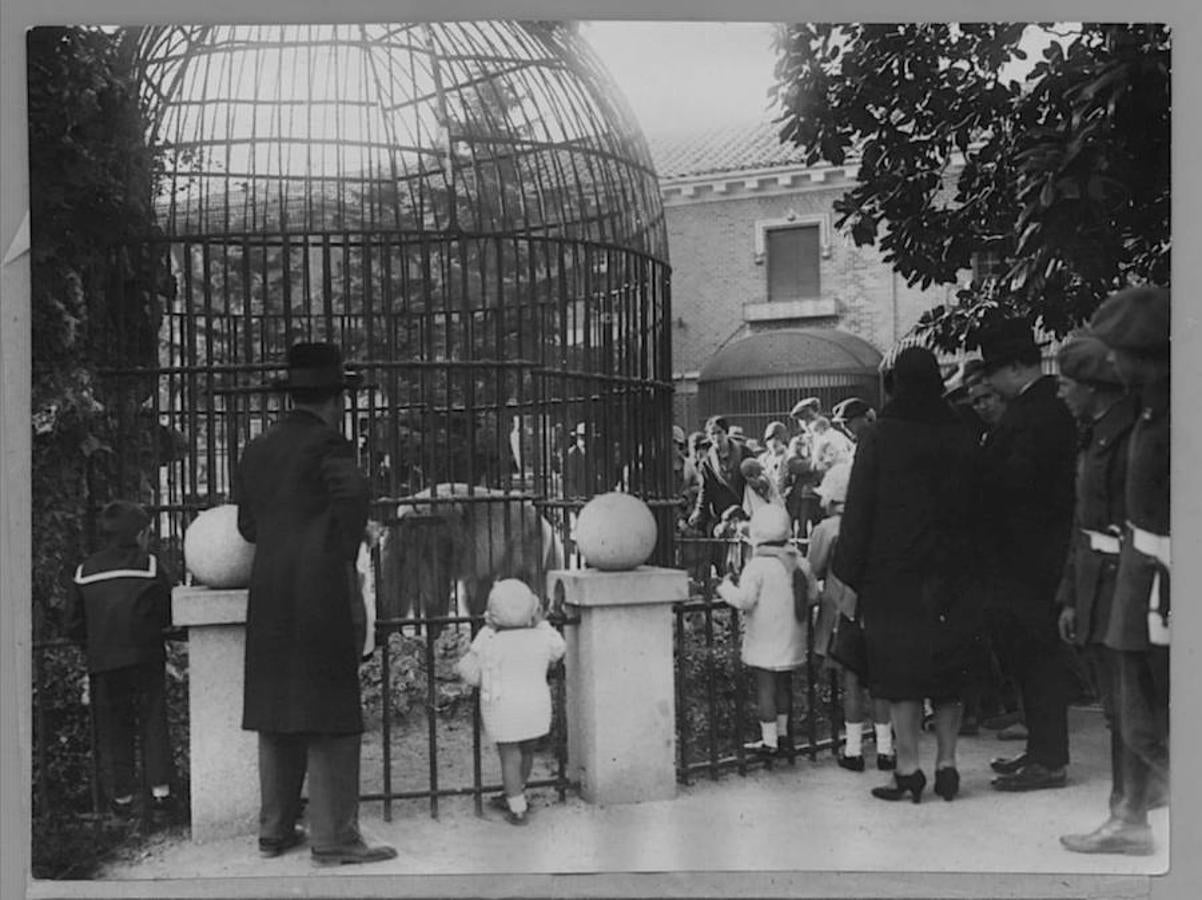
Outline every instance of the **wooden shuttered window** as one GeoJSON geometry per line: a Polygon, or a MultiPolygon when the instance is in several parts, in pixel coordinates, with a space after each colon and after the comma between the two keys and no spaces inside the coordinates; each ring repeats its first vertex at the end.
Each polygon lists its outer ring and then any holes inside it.
{"type": "Polygon", "coordinates": [[[820,230],[818,225],[798,225],[800,226],[772,228],[766,232],[766,250],[768,273],[768,302],[820,298],[820,230]]]}

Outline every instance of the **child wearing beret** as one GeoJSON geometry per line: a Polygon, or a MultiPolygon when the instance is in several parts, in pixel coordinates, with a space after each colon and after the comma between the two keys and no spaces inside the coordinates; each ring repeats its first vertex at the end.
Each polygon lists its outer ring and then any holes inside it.
{"type": "Polygon", "coordinates": [[[490,804],[504,812],[511,825],[526,825],[528,806],[524,788],[531,773],[536,742],[551,730],[551,695],[547,680],[548,668],[564,656],[566,645],[561,635],[541,616],[539,600],[532,590],[519,579],[497,580],[489,595],[484,625],[476,635],[467,654],[458,663],[457,672],[464,681],[479,688],[480,711],[489,737],[496,744],[502,770],[503,796],[494,797],[490,804]]]}
{"type": "Polygon", "coordinates": [[[132,815],[135,791],[135,745],[140,743],[145,779],[152,786],[151,815],[166,816],[171,810],[172,763],[167,724],[164,631],[171,626],[170,597],[172,579],[155,555],[147,551],[150,516],[138,504],[119,500],[107,504],[100,513],[99,529],[106,545],[79,564],[70,585],[66,624],[68,636],[85,645],[102,765],[112,812],[121,817],[132,815]]]}
{"type": "Polygon", "coordinates": [[[795,615],[795,573],[803,577],[806,605],[817,602],[817,590],[807,562],[790,543],[791,518],[781,505],[764,505],[753,514],[749,528],[754,553],[743,569],[737,584],[728,576],[718,586],[717,591],[723,601],[744,613],[745,621],[741,660],[755,672],[758,716],[761,730],[761,739],[744,745],[747,751],[775,754],[779,748],[779,738],[788,733],[790,675],[806,661],[805,625],[795,615]]]}

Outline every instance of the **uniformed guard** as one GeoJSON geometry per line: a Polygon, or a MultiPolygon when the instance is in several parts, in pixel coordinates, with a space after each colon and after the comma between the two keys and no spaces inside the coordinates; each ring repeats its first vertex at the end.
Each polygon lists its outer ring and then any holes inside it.
{"type": "Polygon", "coordinates": [[[1138,398],[1139,412],[1129,440],[1125,497],[1126,518],[1113,601],[1104,643],[1113,650],[1118,679],[1116,715],[1124,745],[1121,800],[1105,823],[1088,834],[1062,836],[1063,845],[1074,852],[1146,855],[1155,851],[1147,814],[1150,793],[1156,784],[1168,784],[1168,661],[1170,544],[1169,519],[1170,352],[1169,347],[1170,297],[1167,288],[1141,287],[1116,292],[1099,307],[1090,322],[1091,331],[1108,345],[1121,379],[1138,398]]]}
{"type": "Polygon", "coordinates": [[[1059,394],[1081,425],[1081,448],[1079,452],[1073,539],[1058,595],[1060,633],[1063,640],[1081,649],[1111,732],[1111,784],[1110,807],[1113,813],[1122,798],[1123,742],[1116,720],[1117,672],[1105,642],[1118,567],[1122,529],[1126,520],[1124,497],[1127,469],[1127,444],[1136,416],[1135,398],[1125,391],[1106,344],[1085,331],[1067,340],[1058,353],[1059,394]]]}

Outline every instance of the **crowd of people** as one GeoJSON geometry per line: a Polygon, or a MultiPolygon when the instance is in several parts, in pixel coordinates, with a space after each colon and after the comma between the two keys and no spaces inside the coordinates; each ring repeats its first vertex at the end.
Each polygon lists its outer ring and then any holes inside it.
{"type": "MultiPolygon", "coordinates": [[[[956,752],[965,699],[983,697],[982,684],[997,670],[1015,685],[1028,735],[1023,753],[993,760],[995,790],[1018,792],[1062,787],[1069,763],[1070,647],[1086,659],[1112,735],[1109,816],[1097,829],[1060,838],[1067,850],[1148,855],[1154,848],[1147,810],[1168,800],[1169,486],[1169,296],[1166,290],[1138,287],[1112,295],[1057,354],[1058,377],[1042,373],[1042,351],[1026,321],[1000,320],[980,330],[980,353],[945,382],[935,356],[919,346],[901,351],[883,378],[887,399],[879,413],[859,397],[846,398],[826,415],[818,398],[801,399],[785,422],[769,423],[758,454],[727,419],[716,415],[691,437],[677,430],[685,530],[708,536],[747,535],[745,551],[704,562],[724,575],[717,595],[746,614],[742,659],[755,675],[760,735],[746,746],[755,753],[778,753],[789,730],[789,676],[806,662],[806,628],[814,627],[814,647],[842,679],[846,735],[839,766],[864,771],[863,738],[871,721],[877,768],[893,775],[871,793],[882,800],[920,802],[927,786],[919,738],[928,720],[935,733],[934,792],[949,802],[961,791],[956,752]]],[[[261,803],[258,849],[273,858],[307,841],[318,865],[369,863],[395,857],[393,847],[368,844],[358,827],[361,714],[359,668],[367,622],[355,594],[354,564],[367,523],[369,486],[341,429],[344,393],[360,381],[332,344],[297,344],[289,351],[288,374],[277,386],[291,396],[291,409],[247,446],[234,476],[239,533],[256,546],[246,620],[243,728],[257,732],[261,803]],[[301,786],[308,779],[307,831],[301,829],[301,786]]],[[[136,505],[117,501],[102,512],[105,547],[75,570],[69,615],[71,633],[84,643],[97,694],[99,736],[114,810],[128,815],[134,794],[134,744],[139,738],[156,809],[170,808],[172,775],[166,738],[163,637],[170,579],[146,544],[149,516],[136,505]]],[[[547,668],[564,655],[564,639],[542,619],[531,587],[507,578],[492,587],[486,620],[458,671],[480,689],[482,717],[500,758],[504,791],[490,801],[513,825],[525,824],[532,744],[551,727],[547,668]]],[[[578,454],[586,453],[586,429],[576,430],[578,454]]],[[[570,457],[564,468],[576,480],[580,460],[570,457]]]]}
{"type": "Polygon", "coordinates": [[[813,647],[841,672],[847,733],[838,764],[862,772],[866,720],[873,721],[878,769],[893,771],[890,783],[871,790],[878,799],[920,801],[928,783],[919,755],[923,727],[935,731],[934,792],[949,802],[961,791],[956,749],[967,701],[974,721],[1012,690],[1026,731],[1024,751],[992,760],[993,789],[1010,793],[1052,789],[1067,785],[1070,758],[1068,707],[1080,690],[1074,673],[1082,661],[1111,732],[1112,772],[1108,819],[1092,832],[1062,836],[1062,845],[1078,853],[1153,853],[1147,809],[1167,802],[1169,554],[1168,486],[1169,294],[1163,289],[1139,288],[1120,291],[1102,303],[1087,327],[1066,339],[1056,353],[1057,375],[1043,373],[1043,351],[1026,319],[995,319],[975,335],[981,351],[945,379],[933,354],[918,346],[900,351],[883,377],[887,400],[878,414],[860,398],[847,398],[825,415],[817,398],[802,399],[792,410],[793,435],[782,421],[768,424],[758,453],[719,415],[687,439],[682,475],[683,534],[745,538],[748,551],[701,560],[701,568],[725,574],[718,596],[746,613],[743,661],[755,671],[761,735],[747,749],[773,753],[786,727],[779,675],[805,663],[794,650],[805,617],[793,619],[798,590],[763,574],[768,557],[792,566],[777,545],[806,538],[809,553],[798,565],[819,600],[813,647]]]}

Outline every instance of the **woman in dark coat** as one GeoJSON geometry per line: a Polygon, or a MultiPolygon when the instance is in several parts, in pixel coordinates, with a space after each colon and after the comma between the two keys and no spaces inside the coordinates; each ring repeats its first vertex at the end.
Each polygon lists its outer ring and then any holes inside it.
{"type": "Polygon", "coordinates": [[[955,749],[961,714],[960,693],[968,675],[979,616],[968,581],[975,564],[972,499],[976,494],[976,449],[973,437],[942,398],[943,385],[935,358],[925,348],[911,347],[900,353],[891,374],[891,399],[882,410],[876,426],[859,443],[852,470],[840,538],[833,564],[834,573],[858,594],[858,608],[866,634],[869,693],[889,701],[896,742],[897,765],[893,785],[872,790],[875,796],[896,801],[908,794],[917,803],[927,782],[917,759],[924,697],[933,701],[938,742],[935,791],[950,801],[959,788],[955,749]]]}

